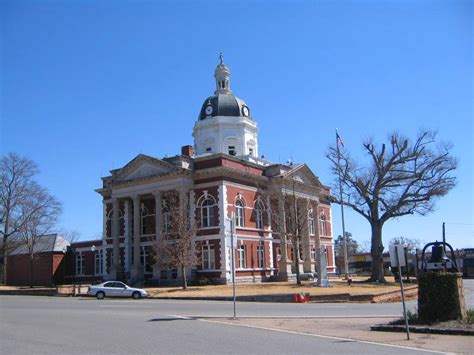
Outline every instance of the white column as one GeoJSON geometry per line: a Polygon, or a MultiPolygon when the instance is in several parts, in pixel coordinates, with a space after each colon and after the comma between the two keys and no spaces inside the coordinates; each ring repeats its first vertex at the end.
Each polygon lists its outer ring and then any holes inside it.
{"type": "Polygon", "coordinates": [[[220,256],[221,274],[221,278],[226,280],[227,282],[231,282],[232,278],[231,271],[231,256],[232,248],[231,250],[230,239],[226,238],[225,227],[225,221],[228,217],[227,195],[227,191],[226,186],[222,183],[218,188],[218,209],[219,223],[220,245],[220,256]]]}
{"type": "Polygon", "coordinates": [[[269,259],[270,265],[267,267],[271,269],[270,274],[270,275],[274,275],[273,265],[274,265],[273,244],[272,222],[271,211],[271,204],[270,199],[267,195],[266,199],[267,209],[268,227],[269,235],[268,237],[269,241],[268,246],[269,250],[268,251],[269,255],[269,259]]]}
{"type": "MultiPolygon", "coordinates": [[[[155,245],[156,247],[162,237],[163,220],[162,211],[162,195],[161,191],[155,191],[153,194],[155,198],[155,245]]],[[[160,279],[160,269],[159,265],[157,261],[160,256],[155,254],[155,263],[153,266],[153,279],[160,279]]]]}
{"type": "Polygon", "coordinates": [[[139,195],[133,195],[133,214],[134,226],[133,230],[134,244],[133,242],[134,250],[134,262],[132,268],[131,277],[134,281],[143,280],[143,267],[141,263],[140,252],[141,252],[140,245],[141,228],[140,197],[139,195]]]}
{"type": "Polygon", "coordinates": [[[303,226],[302,235],[303,259],[304,257],[303,266],[303,270],[306,274],[312,272],[311,249],[310,237],[309,230],[309,211],[311,207],[310,201],[305,201],[306,205],[305,211],[306,215],[306,219],[303,226]]]}
{"type": "Polygon", "coordinates": [[[112,215],[112,227],[111,229],[113,241],[113,257],[111,270],[110,275],[112,279],[116,279],[120,277],[122,269],[120,263],[120,247],[119,243],[120,243],[119,237],[120,231],[119,208],[119,203],[118,199],[114,198],[112,202],[112,206],[113,210],[112,215]]]}
{"type": "Polygon", "coordinates": [[[320,256],[321,254],[321,250],[320,229],[320,225],[319,221],[320,217],[319,206],[319,202],[317,202],[315,208],[315,249],[316,253],[315,257],[316,259],[315,261],[316,271],[318,274],[318,280],[319,280],[321,273],[322,265],[322,261],[320,256]]]}
{"type": "Polygon", "coordinates": [[[107,263],[107,241],[106,243],[107,235],[107,204],[104,200],[103,203],[103,218],[102,239],[102,246],[101,248],[103,251],[102,265],[103,275],[105,279],[107,273],[106,269],[107,263]]]}
{"type": "Polygon", "coordinates": [[[125,216],[124,223],[125,226],[124,231],[124,272],[130,272],[131,266],[131,235],[132,237],[131,228],[131,214],[130,201],[125,199],[124,204],[124,218],[125,216]]]}
{"type": "Polygon", "coordinates": [[[287,279],[289,274],[291,273],[291,264],[288,263],[287,244],[286,229],[285,207],[283,198],[279,198],[278,205],[279,219],[280,219],[279,223],[280,227],[279,229],[280,245],[281,257],[279,263],[279,277],[283,279],[287,279]]]}

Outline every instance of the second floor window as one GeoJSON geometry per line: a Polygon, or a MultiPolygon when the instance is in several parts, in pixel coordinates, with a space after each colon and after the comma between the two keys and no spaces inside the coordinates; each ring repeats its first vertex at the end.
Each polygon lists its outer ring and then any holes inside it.
{"type": "Polygon", "coordinates": [[[244,209],[244,205],[243,203],[240,199],[235,202],[236,213],[235,216],[236,220],[235,222],[237,227],[243,227],[244,225],[245,218],[244,209]]]}
{"type": "Polygon", "coordinates": [[[315,234],[315,223],[314,217],[313,210],[310,210],[308,214],[308,228],[310,236],[315,234]]]}
{"type": "Polygon", "coordinates": [[[201,207],[201,226],[204,227],[208,227],[215,226],[214,213],[216,205],[214,201],[210,198],[207,198],[202,202],[201,207]]]}
{"type": "Polygon", "coordinates": [[[323,213],[320,218],[321,226],[321,232],[323,236],[324,236],[328,235],[328,231],[327,220],[325,214],[323,213]]]}

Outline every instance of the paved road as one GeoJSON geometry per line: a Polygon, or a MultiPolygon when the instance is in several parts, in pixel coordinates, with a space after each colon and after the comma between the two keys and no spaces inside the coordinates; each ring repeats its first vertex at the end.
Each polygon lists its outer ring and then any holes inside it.
{"type": "MultiPolygon", "coordinates": [[[[389,346],[357,341],[242,327],[215,323],[204,320],[184,318],[184,316],[208,315],[215,316],[231,316],[232,302],[206,302],[139,300],[106,300],[17,296],[0,296],[0,354],[46,354],[56,353],[83,354],[200,353],[212,354],[233,353],[260,354],[328,353],[351,354],[357,353],[372,354],[417,354],[423,351],[408,348],[389,346]]],[[[374,305],[366,304],[312,304],[308,305],[294,304],[273,304],[241,303],[238,310],[240,315],[253,316],[343,316],[382,315],[395,312],[399,314],[399,304],[374,305]]]]}

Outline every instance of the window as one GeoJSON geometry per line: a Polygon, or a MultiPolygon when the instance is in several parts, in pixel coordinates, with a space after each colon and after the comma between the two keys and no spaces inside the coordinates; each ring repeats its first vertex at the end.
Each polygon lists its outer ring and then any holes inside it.
{"type": "Polygon", "coordinates": [[[315,234],[315,224],[313,210],[311,209],[308,214],[308,226],[310,236],[315,234]]]}
{"type": "Polygon", "coordinates": [[[201,207],[201,226],[204,227],[210,227],[215,225],[214,218],[214,214],[216,203],[211,198],[207,198],[202,202],[201,207]]]}
{"type": "Polygon", "coordinates": [[[141,262],[144,267],[144,272],[147,273],[153,273],[151,255],[149,246],[144,246],[146,247],[141,247],[140,258],[141,258],[141,262]]]}
{"type": "Polygon", "coordinates": [[[206,150],[206,152],[212,152],[212,148],[211,147],[207,147],[206,150]]]}
{"type": "Polygon", "coordinates": [[[316,250],[313,246],[313,248],[311,248],[311,260],[315,261],[316,259],[316,250]]]}
{"type": "Polygon", "coordinates": [[[264,259],[264,243],[262,242],[261,241],[257,247],[257,254],[258,268],[264,268],[265,264],[264,259]]]}
{"type": "Polygon", "coordinates": [[[238,260],[239,262],[238,267],[241,269],[246,268],[246,256],[245,247],[242,243],[241,245],[239,245],[237,249],[238,253],[238,260]]]}
{"type": "Polygon", "coordinates": [[[243,202],[239,199],[235,202],[236,214],[236,226],[241,227],[245,226],[244,225],[244,207],[243,202]]]}
{"type": "Polygon", "coordinates": [[[206,244],[202,246],[202,266],[203,270],[211,270],[215,269],[215,252],[214,245],[210,244],[206,244]]]}
{"type": "Polygon", "coordinates": [[[163,218],[163,230],[161,230],[165,233],[167,233],[170,231],[171,223],[171,217],[170,210],[169,206],[165,203],[163,206],[162,212],[163,218]]]}
{"type": "Polygon", "coordinates": [[[263,229],[264,225],[263,224],[263,207],[260,201],[258,201],[255,203],[254,210],[255,211],[256,227],[258,229],[263,229]]]}
{"type": "Polygon", "coordinates": [[[102,274],[103,274],[103,262],[104,250],[100,249],[94,253],[95,255],[94,257],[95,261],[94,266],[95,270],[95,274],[99,275],[102,274]]]}
{"type": "Polygon", "coordinates": [[[144,204],[142,204],[141,207],[141,233],[142,235],[146,235],[155,234],[154,227],[155,218],[155,214],[148,211],[148,210],[144,204]]]}
{"type": "Polygon", "coordinates": [[[76,275],[84,275],[84,270],[85,256],[83,255],[79,252],[79,254],[76,254],[76,275]]]}
{"type": "Polygon", "coordinates": [[[231,145],[229,145],[228,148],[228,154],[232,156],[235,156],[236,155],[236,151],[235,146],[231,145]]]}
{"type": "Polygon", "coordinates": [[[249,148],[249,155],[253,156],[253,148],[249,148]]]}
{"type": "Polygon", "coordinates": [[[320,218],[321,224],[321,232],[323,236],[328,235],[327,230],[327,222],[325,214],[323,213],[320,218]]]}

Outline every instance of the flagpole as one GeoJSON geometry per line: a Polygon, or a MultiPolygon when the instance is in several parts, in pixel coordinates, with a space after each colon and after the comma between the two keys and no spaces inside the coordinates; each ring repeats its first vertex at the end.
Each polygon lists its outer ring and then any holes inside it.
{"type": "Polygon", "coordinates": [[[345,229],[344,207],[343,203],[342,184],[341,172],[340,163],[340,155],[339,144],[340,138],[336,127],[336,139],[337,157],[339,184],[339,192],[340,198],[341,214],[343,235],[343,251],[344,265],[344,269],[345,279],[348,280],[349,278],[348,267],[347,244],[347,239],[345,229]]]}

